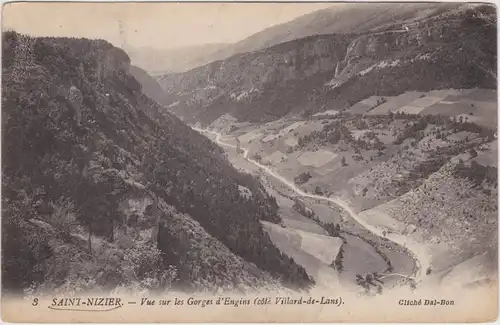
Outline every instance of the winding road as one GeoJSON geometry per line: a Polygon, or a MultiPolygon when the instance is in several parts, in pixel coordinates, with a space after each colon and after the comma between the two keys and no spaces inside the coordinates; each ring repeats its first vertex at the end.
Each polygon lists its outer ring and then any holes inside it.
{"type": "MultiPolygon", "coordinates": [[[[425,271],[431,265],[429,257],[422,245],[414,242],[405,236],[392,233],[384,235],[384,230],[370,224],[363,219],[359,217],[347,203],[339,199],[312,194],[307,193],[302,190],[293,183],[275,172],[268,167],[263,165],[256,161],[248,157],[249,150],[240,146],[240,148],[243,152],[243,157],[249,162],[260,168],[270,175],[277,179],[287,186],[298,195],[304,197],[327,201],[336,204],[346,211],[349,215],[368,231],[375,235],[389,240],[397,244],[406,248],[411,254],[417,266],[413,279],[417,282],[421,282],[425,276],[425,271]]],[[[222,135],[220,133],[208,130],[191,127],[195,130],[201,133],[208,133],[216,136],[215,142],[220,145],[235,148],[237,148],[237,146],[222,141],[221,139],[222,135]]]]}

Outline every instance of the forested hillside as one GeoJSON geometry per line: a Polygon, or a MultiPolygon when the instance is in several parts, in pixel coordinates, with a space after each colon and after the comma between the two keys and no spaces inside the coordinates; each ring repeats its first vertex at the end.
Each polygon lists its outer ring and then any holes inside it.
{"type": "Polygon", "coordinates": [[[218,147],[168,113],[160,113],[160,106],[142,93],[140,84],[130,73],[130,60],[123,51],[104,41],[66,38],[35,38],[7,31],[3,36],[2,75],[2,281],[4,290],[17,291],[28,287],[67,290],[132,288],[136,285],[149,289],[164,290],[172,286],[188,287],[194,290],[231,287],[242,289],[277,283],[293,288],[307,288],[312,282],[304,270],[274,247],[260,225],[260,220],[279,222],[276,202],[253,177],[239,173],[231,166],[218,147]],[[254,194],[250,197],[240,196],[238,185],[245,186],[254,194]]]}

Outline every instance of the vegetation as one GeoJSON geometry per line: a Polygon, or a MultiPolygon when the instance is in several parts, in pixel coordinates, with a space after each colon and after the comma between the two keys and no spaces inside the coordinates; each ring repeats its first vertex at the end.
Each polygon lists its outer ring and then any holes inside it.
{"type": "MultiPolygon", "coordinates": [[[[77,256],[75,252],[90,254],[92,264],[105,267],[96,250],[99,245],[111,251],[118,244],[115,232],[128,222],[119,204],[138,195],[175,207],[175,212],[165,213],[166,206],[155,216],[135,231],[140,232],[155,225],[155,218],[165,220],[167,226],[179,214],[198,221],[201,226],[198,231],[205,231],[223,244],[234,254],[279,278],[285,286],[296,288],[306,288],[313,283],[304,270],[277,249],[261,228],[260,220],[280,223],[276,202],[252,176],[238,173],[222,155],[222,150],[206,138],[191,130],[172,115],[160,112],[160,107],[141,92],[141,85],[129,74],[130,62],[125,53],[106,42],[67,38],[33,38],[8,31],[3,38],[3,69],[2,126],[3,212],[2,225],[7,235],[2,237],[3,253],[2,274],[5,289],[18,290],[29,286],[34,282],[40,284],[67,278],[62,270],[54,270],[54,278],[47,277],[47,267],[55,267],[50,258],[77,256]],[[76,121],[77,113],[67,98],[68,88],[72,84],[82,92],[81,125],[76,121]],[[86,237],[84,245],[70,244],[73,254],[60,254],[60,245],[65,245],[69,233],[74,238],[86,237]],[[239,196],[238,185],[243,185],[255,194],[250,198],[239,196]],[[55,234],[32,224],[31,220],[40,220],[51,226],[46,229],[55,229],[55,234]],[[53,240],[56,235],[65,244],[55,245],[53,240]]],[[[178,268],[180,278],[186,283],[196,280],[186,275],[186,255],[177,260],[163,259],[161,264],[178,268]]],[[[159,245],[158,249],[164,257],[180,250],[181,242],[171,241],[172,245],[159,245]]],[[[151,269],[137,271],[138,277],[155,275],[158,264],[147,262],[151,269]]],[[[194,235],[183,230],[174,234],[175,238],[194,235]]],[[[125,282],[117,275],[115,287],[125,282]]]]}
{"type": "Polygon", "coordinates": [[[460,89],[477,87],[496,89],[496,47],[490,44],[496,44],[496,13],[492,5],[477,8],[444,12],[430,20],[419,18],[408,33],[386,33],[382,30],[397,30],[402,28],[401,23],[384,26],[381,30],[362,33],[318,35],[295,40],[257,51],[233,56],[184,73],[165,76],[165,85],[172,96],[170,103],[181,101],[176,113],[188,119],[200,120],[207,125],[223,114],[229,113],[242,121],[265,121],[274,120],[290,114],[301,114],[307,119],[312,114],[330,109],[344,110],[356,103],[371,96],[382,96],[373,106],[382,105],[387,96],[394,96],[410,90],[426,91],[449,88],[460,89]],[[215,76],[218,81],[219,89],[210,94],[205,100],[196,100],[195,95],[207,79],[215,76]],[[349,48],[355,48],[366,51],[363,39],[367,39],[375,46],[370,56],[364,55],[362,60],[356,60],[349,48]],[[257,89],[249,100],[237,101],[231,99],[231,94],[257,89]],[[361,74],[367,65],[379,66],[361,74]],[[392,63],[380,66],[381,62],[392,63]],[[295,73],[289,73],[289,69],[294,69],[295,73]],[[270,77],[260,79],[263,74],[270,77]],[[322,69],[316,68],[320,62],[322,69]]]}
{"type": "Polygon", "coordinates": [[[315,218],[314,211],[306,206],[304,202],[303,202],[297,198],[294,200],[293,209],[294,209],[302,215],[308,218],[315,218]]]}
{"type": "Polygon", "coordinates": [[[382,294],[383,289],[382,285],[385,283],[381,280],[381,276],[376,272],[368,274],[367,273],[364,277],[358,274],[356,276],[356,283],[364,289],[365,294],[369,295],[370,294],[382,294]]]}
{"type": "Polygon", "coordinates": [[[333,266],[334,268],[339,274],[343,272],[344,270],[343,264],[344,250],[343,246],[341,246],[338,253],[336,258],[333,263],[333,266]]]}
{"type": "Polygon", "coordinates": [[[481,185],[484,183],[490,186],[497,187],[498,182],[497,177],[497,168],[493,167],[480,165],[476,161],[472,160],[467,166],[462,162],[456,165],[456,175],[469,179],[476,187],[481,185]]]}
{"type": "Polygon", "coordinates": [[[301,185],[307,182],[311,177],[310,173],[308,172],[305,172],[301,173],[294,178],[294,183],[298,185],[301,185]]]}

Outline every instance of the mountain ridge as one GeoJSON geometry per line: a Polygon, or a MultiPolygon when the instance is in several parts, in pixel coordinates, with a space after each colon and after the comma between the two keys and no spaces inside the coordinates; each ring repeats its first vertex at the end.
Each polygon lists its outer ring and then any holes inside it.
{"type": "Polygon", "coordinates": [[[353,6],[334,6],[309,13],[285,23],[274,25],[234,43],[224,44],[204,44],[197,46],[192,46],[169,50],[149,49],[126,49],[127,53],[131,55],[133,63],[155,75],[161,74],[182,73],[215,61],[224,60],[237,54],[258,51],[282,43],[310,36],[328,34],[351,33],[362,33],[381,28],[385,25],[393,24],[397,21],[408,21],[420,17],[430,17],[446,10],[455,10],[462,4],[424,4],[408,3],[404,4],[370,3],[360,3],[353,6]]]}
{"type": "Polygon", "coordinates": [[[374,29],[383,28],[384,25],[393,25],[398,20],[407,20],[421,16],[426,17],[430,17],[437,14],[442,11],[454,9],[458,7],[456,4],[423,4],[409,3],[405,4],[383,3],[362,3],[351,6],[339,7],[333,7],[316,11],[299,17],[288,22],[270,27],[246,38],[234,44],[229,55],[256,51],[293,40],[315,35],[370,32],[374,29]]]}
{"type": "Polygon", "coordinates": [[[490,44],[495,41],[496,28],[486,20],[495,12],[489,5],[473,9],[454,11],[416,21],[409,25],[396,24],[382,30],[365,34],[336,34],[312,36],[279,44],[263,50],[235,55],[225,60],[217,61],[184,73],[159,77],[160,84],[170,99],[166,106],[172,105],[170,110],[190,122],[198,121],[209,124],[219,116],[228,113],[243,121],[271,120],[290,114],[296,114],[306,111],[317,112],[331,108],[345,109],[357,102],[373,95],[393,96],[408,90],[427,90],[443,88],[496,87],[496,78],[488,71],[496,71],[496,54],[490,44]]]}

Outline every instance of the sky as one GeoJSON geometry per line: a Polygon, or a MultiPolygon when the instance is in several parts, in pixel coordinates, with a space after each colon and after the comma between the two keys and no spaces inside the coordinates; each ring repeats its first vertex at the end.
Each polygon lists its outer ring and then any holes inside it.
{"type": "Polygon", "coordinates": [[[137,48],[142,47],[149,47],[162,49],[175,48],[208,43],[233,43],[273,25],[280,24],[313,11],[330,7],[332,3],[185,3],[77,3],[47,2],[31,3],[21,2],[6,4],[3,8],[3,29],[10,29],[37,36],[68,36],[105,39],[118,46],[123,46],[123,39],[127,45],[137,48]],[[120,34],[120,20],[123,26],[120,34]]]}

